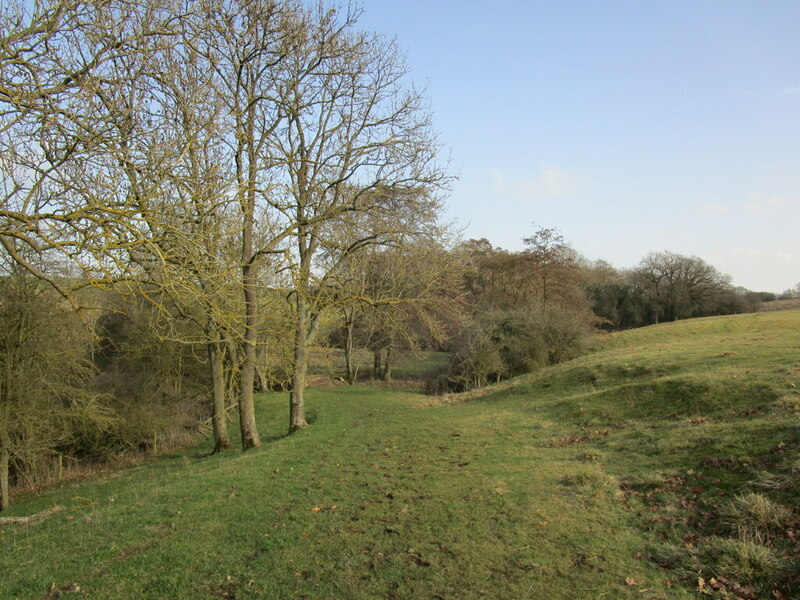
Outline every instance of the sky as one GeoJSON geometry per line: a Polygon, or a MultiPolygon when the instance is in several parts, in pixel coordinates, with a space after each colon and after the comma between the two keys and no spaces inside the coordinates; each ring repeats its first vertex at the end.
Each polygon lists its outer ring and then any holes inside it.
{"type": "Polygon", "coordinates": [[[463,238],[486,238],[496,246],[516,251],[538,227],[554,227],[588,260],[603,259],[622,269],[635,266],[649,251],[666,251],[699,256],[733,278],[733,284],[757,291],[781,292],[800,282],[800,0],[589,1],[569,0],[363,0],[359,27],[394,38],[404,51],[412,82],[426,87],[435,126],[456,181],[447,200],[448,216],[462,229],[463,238]]]}

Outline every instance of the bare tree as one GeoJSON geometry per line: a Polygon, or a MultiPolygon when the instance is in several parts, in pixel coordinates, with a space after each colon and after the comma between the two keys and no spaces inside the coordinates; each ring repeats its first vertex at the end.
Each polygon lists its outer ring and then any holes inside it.
{"type": "Polygon", "coordinates": [[[649,301],[654,322],[669,321],[706,314],[709,309],[708,303],[712,301],[716,295],[730,287],[730,278],[720,272],[698,257],[687,257],[668,251],[651,253],[644,257],[635,272],[635,276],[649,301]]]}
{"type": "Polygon", "coordinates": [[[576,253],[570,245],[566,243],[561,232],[556,229],[540,227],[532,236],[524,238],[526,249],[521,256],[531,279],[543,310],[548,306],[553,304],[577,306],[583,303],[583,298],[579,288],[580,272],[576,253]]]}
{"type": "Polygon", "coordinates": [[[283,254],[281,243],[291,232],[292,223],[274,226],[271,215],[263,210],[265,196],[271,193],[275,161],[269,150],[285,116],[276,97],[276,76],[287,54],[294,50],[296,38],[302,34],[295,19],[299,6],[293,2],[261,2],[254,0],[222,0],[205,4],[193,33],[192,51],[203,60],[212,75],[213,92],[223,111],[221,115],[227,156],[234,166],[232,196],[239,212],[239,255],[240,283],[243,295],[242,336],[243,354],[240,369],[240,425],[244,450],[261,445],[256,426],[253,394],[258,336],[258,288],[259,268],[267,256],[283,254]],[[260,216],[261,231],[255,227],[260,216]]]}
{"type": "Polygon", "coordinates": [[[276,135],[270,137],[265,150],[275,161],[271,192],[265,198],[280,229],[291,231],[290,265],[296,321],[293,378],[290,399],[290,431],[306,427],[303,395],[307,365],[307,345],[315,332],[315,290],[323,289],[338,263],[369,246],[396,240],[434,218],[440,206],[435,194],[447,180],[436,160],[437,147],[422,92],[406,85],[406,69],[396,46],[375,35],[355,31],[358,13],[319,9],[298,10],[296,19],[304,33],[282,63],[275,88],[282,121],[276,135]],[[354,234],[344,245],[335,225],[348,221],[354,234]]]}

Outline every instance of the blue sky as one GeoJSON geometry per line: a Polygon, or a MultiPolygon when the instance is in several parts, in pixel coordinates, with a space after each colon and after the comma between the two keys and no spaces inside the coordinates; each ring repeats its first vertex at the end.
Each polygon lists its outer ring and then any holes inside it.
{"type": "Polygon", "coordinates": [[[459,179],[448,201],[450,216],[465,229],[463,237],[487,238],[496,245],[516,251],[537,226],[557,227],[574,247],[589,259],[605,259],[620,267],[633,267],[647,252],[665,250],[701,257],[732,277],[735,285],[778,292],[800,283],[800,0],[586,1],[364,0],[360,26],[395,38],[406,53],[413,80],[427,87],[436,125],[459,179]]]}

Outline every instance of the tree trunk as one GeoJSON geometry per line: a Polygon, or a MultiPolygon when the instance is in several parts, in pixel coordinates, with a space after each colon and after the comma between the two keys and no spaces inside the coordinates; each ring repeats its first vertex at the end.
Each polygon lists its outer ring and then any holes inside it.
{"type": "Polygon", "coordinates": [[[10,450],[10,439],[6,429],[0,426],[0,512],[9,507],[10,502],[9,487],[9,472],[10,450]]]}
{"type": "Polygon", "coordinates": [[[382,349],[378,349],[373,351],[373,379],[381,379],[381,367],[382,361],[381,357],[382,349]]]}
{"type": "MultiPolygon", "coordinates": [[[[254,386],[257,334],[257,285],[253,235],[255,220],[257,160],[254,143],[255,117],[253,104],[248,107],[246,117],[246,135],[247,179],[245,188],[240,187],[243,216],[241,265],[242,273],[242,282],[245,305],[243,356],[240,375],[240,387],[239,404],[241,437],[243,450],[259,447],[261,443],[256,426],[254,403],[254,386]]],[[[238,166],[241,186],[241,176],[242,162],[238,166]]]]}
{"type": "MultiPolygon", "coordinates": [[[[225,342],[226,354],[226,361],[229,367],[225,370],[226,390],[226,402],[239,397],[239,375],[241,363],[240,358],[240,345],[227,337],[225,342]]],[[[227,421],[232,423],[232,418],[226,414],[227,421]]]]}
{"type": "Polygon", "coordinates": [[[353,330],[354,322],[353,315],[354,311],[351,306],[351,309],[345,308],[345,326],[346,334],[344,350],[346,369],[346,382],[351,385],[355,382],[357,375],[357,368],[353,363],[353,330]]]}
{"type": "Polygon", "coordinates": [[[306,300],[301,290],[297,290],[296,295],[297,319],[295,337],[294,368],[292,378],[292,386],[290,394],[290,418],[289,431],[293,432],[306,427],[307,423],[305,418],[304,399],[304,391],[306,379],[307,363],[307,315],[308,309],[306,300]]]}
{"type": "Polygon", "coordinates": [[[266,344],[259,344],[256,350],[256,355],[255,372],[257,383],[257,389],[261,392],[265,392],[270,391],[269,381],[266,375],[266,371],[265,367],[267,358],[267,348],[266,344]]]}
{"type": "Polygon", "coordinates": [[[230,443],[227,429],[226,406],[226,384],[224,374],[224,354],[221,346],[218,342],[208,343],[209,360],[211,365],[212,385],[212,425],[214,440],[214,454],[230,448],[230,443]]]}
{"type": "Polygon", "coordinates": [[[243,450],[259,447],[261,443],[257,429],[255,418],[254,399],[255,361],[255,351],[257,332],[257,317],[255,281],[251,265],[244,265],[243,270],[245,305],[245,326],[243,350],[243,358],[240,375],[240,391],[239,399],[240,425],[243,450]]]}
{"type": "Polygon", "coordinates": [[[386,356],[382,376],[383,381],[390,382],[392,381],[392,376],[391,372],[392,362],[391,364],[392,356],[392,349],[390,345],[386,349],[386,356]]]}

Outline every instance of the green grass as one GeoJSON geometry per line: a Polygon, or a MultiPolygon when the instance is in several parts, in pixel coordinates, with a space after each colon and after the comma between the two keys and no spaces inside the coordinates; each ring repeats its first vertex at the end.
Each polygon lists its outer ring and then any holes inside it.
{"type": "Polygon", "coordinates": [[[17,501],[8,515],[30,514],[59,503],[69,510],[35,525],[3,527],[0,536],[0,599],[68,597],[107,598],[514,598],[733,598],[751,585],[765,598],[776,588],[789,597],[797,596],[797,556],[785,529],[800,531],[796,518],[777,505],[794,507],[796,486],[787,484],[800,447],[800,311],[670,323],[606,337],[586,357],[482,391],[439,400],[388,388],[342,386],[308,391],[309,429],[285,437],[287,400],[281,393],[257,398],[263,449],[206,458],[202,447],[17,501]],[[735,537],[764,521],[770,534],[760,540],[735,537]],[[698,589],[697,577],[714,578],[717,588],[698,589]],[[770,505],[751,494],[773,495],[770,505]],[[771,489],[757,488],[756,481],[771,481],[771,489]]]}

